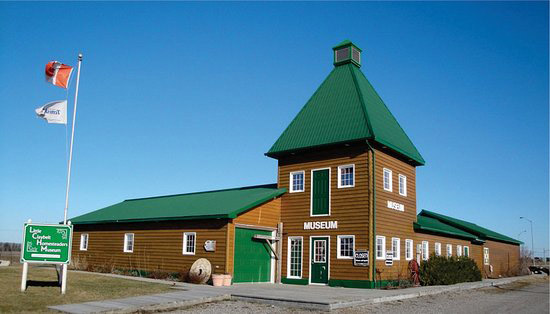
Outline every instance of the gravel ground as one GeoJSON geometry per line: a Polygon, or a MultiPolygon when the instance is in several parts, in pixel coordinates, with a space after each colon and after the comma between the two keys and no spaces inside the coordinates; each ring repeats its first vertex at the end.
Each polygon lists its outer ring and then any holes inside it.
{"type": "MultiPolygon", "coordinates": [[[[418,313],[426,314],[431,313],[549,313],[549,284],[548,277],[544,278],[539,277],[517,282],[500,287],[491,287],[473,290],[445,293],[405,300],[336,310],[332,312],[340,314],[371,313],[401,313],[405,314],[418,313]]],[[[170,312],[171,313],[200,313],[207,314],[230,313],[248,314],[289,313],[316,313],[315,311],[301,310],[256,303],[251,303],[240,301],[226,301],[224,302],[209,303],[170,312]]]]}

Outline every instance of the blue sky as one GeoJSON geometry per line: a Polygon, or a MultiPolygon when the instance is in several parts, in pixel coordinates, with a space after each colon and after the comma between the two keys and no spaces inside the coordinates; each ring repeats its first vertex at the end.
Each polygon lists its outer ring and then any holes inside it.
{"type": "Polygon", "coordinates": [[[480,224],[513,237],[530,243],[529,223],[518,219],[522,215],[534,220],[535,249],[548,248],[548,3],[473,2],[355,3],[55,3],[0,3],[0,60],[2,64],[0,92],[4,108],[0,117],[0,241],[19,241],[23,221],[57,222],[63,218],[66,168],[66,131],[63,125],[49,125],[35,116],[33,110],[49,101],[66,98],[65,90],[44,83],[43,70],[46,61],[56,60],[75,65],[78,51],[84,52],[79,99],[69,216],[76,216],[126,199],[276,182],[276,161],[263,156],[333,67],[331,47],[347,37],[363,49],[363,71],[428,162],[417,170],[417,206],[480,224]]]}

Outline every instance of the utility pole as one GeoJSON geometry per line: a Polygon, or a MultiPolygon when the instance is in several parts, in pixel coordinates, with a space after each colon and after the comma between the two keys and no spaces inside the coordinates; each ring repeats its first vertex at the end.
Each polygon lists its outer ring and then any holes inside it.
{"type": "Polygon", "coordinates": [[[532,243],[531,248],[533,256],[532,257],[532,262],[534,267],[535,263],[535,257],[534,244],[532,220],[531,220],[527,218],[522,216],[520,219],[524,219],[530,222],[531,232],[532,243]]]}

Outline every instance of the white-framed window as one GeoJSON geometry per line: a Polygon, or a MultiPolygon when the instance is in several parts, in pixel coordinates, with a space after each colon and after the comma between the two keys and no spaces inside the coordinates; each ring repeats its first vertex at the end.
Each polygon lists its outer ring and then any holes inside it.
{"type": "Polygon", "coordinates": [[[435,255],[437,256],[441,256],[441,243],[435,243],[435,255]]]}
{"type": "Polygon", "coordinates": [[[290,181],[289,185],[290,189],[290,193],[300,192],[304,192],[305,172],[303,171],[296,171],[290,173],[290,181]]]}
{"type": "Polygon", "coordinates": [[[385,249],[386,251],[386,240],[385,236],[376,236],[376,259],[380,260],[384,260],[386,256],[385,249]]]}
{"type": "Polygon", "coordinates": [[[133,252],[134,244],[134,233],[126,233],[124,236],[124,244],[123,251],[128,253],[132,253],[133,252]]]}
{"type": "Polygon", "coordinates": [[[386,168],[383,168],[383,184],[384,190],[391,192],[392,192],[392,171],[386,168]]]}
{"type": "Polygon", "coordinates": [[[194,232],[186,232],[184,233],[183,234],[183,247],[182,254],[185,255],[195,255],[196,247],[196,233],[194,232]]]}
{"type": "Polygon", "coordinates": [[[447,257],[451,257],[452,255],[452,246],[451,244],[447,244],[446,247],[446,255],[447,257]]]}
{"type": "Polygon", "coordinates": [[[463,248],[464,252],[464,256],[467,257],[469,257],[469,248],[468,246],[464,246],[463,248]]]}
{"type": "Polygon", "coordinates": [[[287,278],[301,279],[302,275],[302,271],[303,249],[303,237],[300,236],[288,237],[288,245],[287,268],[287,278]]]}
{"type": "Polygon", "coordinates": [[[456,249],[457,255],[458,256],[462,256],[462,247],[461,245],[457,245],[457,251],[456,249]]]}
{"type": "Polygon", "coordinates": [[[350,165],[346,165],[340,166],[338,168],[338,188],[343,188],[354,187],[355,179],[354,163],[350,165]]]}
{"type": "Polygon", "coordinates": [[[399,174],[399,194],[403,196],[407,196],[407,178],[405,175],[399,174]]]}
{"type": "Polygon", "coordinates": [[[327,247],[326,240],[315,240],[313,241],[313,245],[314,253],[313,251],[314,259],[314,263],[326,263],[327,261],[327,254],[326,249],[327,247]]]}
{"type": "Polygon", "coordinates": [[[427,241],[422,241],[422,259],[424,260],[428,260],[429,256],[429,242],[427,241]]]}
{"type": "Polygon", "coordinates": [[[406,260],[412,260],[413,258],[413,240],[411,239],[406,239],[405,242],[405,256],[406,260]]]}
{"type": "Polygon", "coordinates": [[[340,259],[353,259],[354,253],[354,247],[355,243],[354,239],[354,235],[338,235],[337,238],[338,239],[337,246],[337,258],[340,259]]]}
{"type": "Polygon", "coordinates": [[[484,248],[483,251],[483,255],[484,265],[489,265],[490,263],[489,252],[489,248],[484,248]]]}
{"type": "Polygon", "coordinates": [[[400,238],[392,237],[392,246],[393,260],[400,260],[400,238]]]}
{"type": "Polygon", "coordinates": [[[81,233],[80,242],[80,250],[85,251],[86,251],[88,247],[88,243],[89,235],[86,233],[82,234],[81,233]]]}

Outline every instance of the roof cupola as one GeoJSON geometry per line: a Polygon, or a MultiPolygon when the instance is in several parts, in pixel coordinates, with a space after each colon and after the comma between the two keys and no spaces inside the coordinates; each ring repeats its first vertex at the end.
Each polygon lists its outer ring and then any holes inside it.
{"type": "Polygon", "coordinates": [[[359,67],[361,66],[361,49],[355,45],[349,40],[345,40],[333,48],[334,54],[334,65],[337,66],[344,64],[351,63],[359,67]]]}

